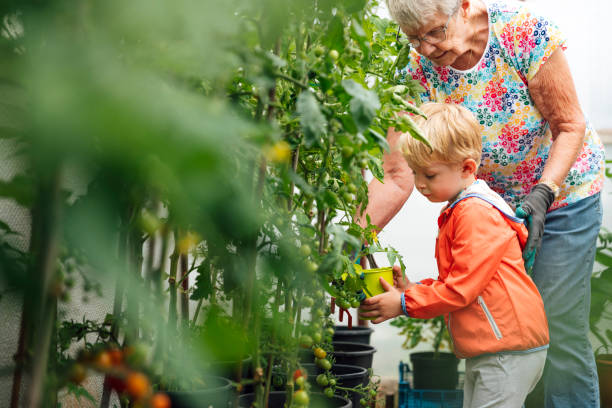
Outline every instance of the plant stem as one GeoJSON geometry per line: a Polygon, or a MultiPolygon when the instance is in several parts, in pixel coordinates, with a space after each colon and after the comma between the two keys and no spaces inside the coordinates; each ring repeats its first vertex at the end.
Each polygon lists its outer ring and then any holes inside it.
{"type": "MultiPolygon", "coordinates": [[[[294,151],[292,153],[292,169],[294,173],[296,172],[299,159],[300,151],[300,145],[298,145],[294,151]]],[[[293,181],[291,181],[290,185],[288,203],[287,207],[289,212],[293,211],[292,210],[293,204],[293,194],[295,185],[293,181]]]]}
{"type": "Polygon", "coordinates": [[[174,233],[174,250],[170,257],[170,267],[168,280],[170,297],[168,316],[168,325],[169,333],[172,334],[176,330],[177,314],[177,290],[176,279],[180,254],[179,253],[179,234],[176,230],[174,233]]]}
{"type": "Polygon", "coordinates": [[[38,408],[50,400],[44,397],[45,382],[49,357],[49,349],[56,322],[56,306],[57,298],[51,294],[51,287],[54,279],[60,232],[61,199],[60,192],[60,171],[59,166],[42,176],[38,186],[37,197],[32,216],[33,222],[33,234],[36,234],[34,257],[30,273],[33,284],[33,292],[26,295],[32,303],[32,326],[33,332],[31,349],[36,357],[29,369],[30,384],[25,406],[29,408],[38,408]]]}
{"type": "Polygon", "coordinates": [[[319,241],[319,255],[323,255],[324,250],[325,246],[325,240],[326,216],[325,211],[326,210],[322,209],[318,211],[319,229],[320,234],[319,241]]]}
{"type": "Polygon", "coordinates": [[[143,260],[142,255],[142,238],[138,230],[134,228],[132,220],[135,214],[139,213],[139,209],[135,208],[130,215],[130,220],[127,225],[128,231],[127,235],[128,239],[126,251],[126,268],[128,272],[128,279],[127,286],[132,288],[134,294],[127,297],[126,313],[127,317],[127,326],[126,335],[123,345],[138,341],[140,334],[139,328],[140,312],[140,297],[139,292],[141,289],[140,284],[142,279],[141,274],[143,260]]]}
{"type": "Polygon", "coordinates": [[[181,296],[181,319],[183,323],[187,324],[189,320],[189,295],[188,291],[189,287],[189,281],[187,277],[188,273],[188,254],[181,254],[180,258],[181,272],[181,285],[182,289],[181,296]]]}
{"type": "MultiPolygon", "coordinates": [[[[119,268],[116,271],[116,279],[113,304],[113,320],[111,326],[111,338],[118,339],[119,337],[119,321],[123,305],[123,301],[125,285],[125,276],[119,268]]],[[[118,255],[119,259],[124,259],[127,255],[127,250],[129,243],[129,233],[128,229],[129,219],[129,210],[127,215],[123,213],[121,227],[119,232],[118,245],[118,255]]],[[[109,376],[105,374],[100,405],[101,408],[105,408],[109,406],[110,402],[111,389],[109,383],[109,376]]]]}

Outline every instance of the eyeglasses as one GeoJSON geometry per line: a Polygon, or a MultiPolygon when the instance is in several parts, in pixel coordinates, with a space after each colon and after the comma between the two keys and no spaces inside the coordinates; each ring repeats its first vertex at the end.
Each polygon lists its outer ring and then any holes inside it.
{"type": "MultiPolygon", "coordinates": [[[[440,28],[435,29],[427,33],[423,37],[415,36],[406,36],[411,45],[415,48],[421,47],[422,40],[426,42],[433,45],[437,44],[446,40],[446,33],[450,20],[456,12],[455,9],[449,16],[444,26],[440,28]]],[[[399,26],[396,35],[396,39],[399,44],[400,30],[399,26]]]]}

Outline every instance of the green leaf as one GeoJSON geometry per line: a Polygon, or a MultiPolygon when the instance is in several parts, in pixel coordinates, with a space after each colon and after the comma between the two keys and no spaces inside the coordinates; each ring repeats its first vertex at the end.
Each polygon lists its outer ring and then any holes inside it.
{"type": "Polygon", "coordinates": [[[597,251],[596,254],[595,258],[597,262],[603,265],[608,266],[612,266],[612,256],[611,256],[607,254],[602,251],[597,251]]]}
{"type": "Polygon", "coordinates": [[[401,69],[407,65],[409,61],[410,57],[410,50],[411,48],[409,43],[405,43],[400,50],[394,63],[391,70],[391,75],[394,75],[396,70],[401,69]]]}
{"type": "Polygon", "coordinates": [[[411,136],[427,145],[431,150],[431,146],[430,144],[416,124],[409,115],[400,115],[397,119],[397,124],[395,127],[397,131],[404,132],[410,132],[411,136]]]}
{"type": "Polygon", "coordinates": [[[375,116],[377,111],[381,105],[377,94],[374,92],[365,88],[360,84],[352,80],[342,80],[342,85],[346,91],[351,96],[350,105],[350,109],[353,116],[353,119],[359,131],[363,132],[368,128],[375,116]]]}
{"type": "Polygon", "coordinates": [[[371,134],[375,137],[377,142],[381,149],[388,152],[390,151],[390,147],[387,140],[386,139],[379,131],[372,127],[369,130],[371,134]]]}
{"type": "Polygon", "coordinates": [[[370,156],[369,159],[369,166],[370,170],[375,178],[377,178],[382,184],[384,177],[384,171],[382,167],[382,161],[376,157],[370,156]]]}
{"type": "Polygon", "coordinates": [[[384,36],[388,26],[390,25],[390,20],[381,18],[377,16],[373,15],[372,14],[369,18],[369,19],[373,24],[376,28],[378,32],[384,36]]]}
{"type": "Polygon", "coordinates": [[[399,95],[395,93],[392,96],[393,101],[394,101],[401,106],[405,110],[413,114],[415,114],[421,116],[426,119],[427,117],[423,112],[414,105],[407,102],[404,98],[399,95]]]}
{"type": "Polygon", "coordinates": [[[344,26],[342,20],[339,16],[334,16],[334,18],[330,21],[326,35],[323,42],[329,49],[334,49],[341,53],[344,51],[345,45],[344,30],[344,26]]]}
{"type": "Polygon", "coordinates": [[[190,297],[191,300],[195,300],[206,299],[212,294],[213,289],[213,285],[211,279],[211,275],[210,264],[208,260],[204,260],[197,268],[198,274],[196,278],[194,291],[192,293],[190,297]]]}
{"type": "Polygon", "coordinates": [[[342,248],[345,243],[349,245],[354,249],[361,248],[362,244],[360,240],[356,237],[346,232],[343,228],[338,225],[334,224],[330,224],[326,230],[332,237],[334,244],[334,248],[342,248]]]}
{"type": "Polygon", "coordinates": [[[367,0],[344,0],[342,3],[346,12],[351,14],[356,13],[362,10],[365,6],[367,2],[367,0]]]}
{"type": "Polygon", "coordinates": [[[70,382],[66,385],[68,394],[72,394],[77,400],[78,401],[82,398],[84,398],[90,401],[94,404],[96,404],[96,400],[95,399],[83,386],[77,385],[71,382],[70,382]]]}
{"type": "Polygon", "coordinates": [[[2,197],[14,199],[20,205],[28,207],[32,204],[34,195],[34,188],[32,179],[23,175],[18,175],[9,181],[0,181],[0,196],[2,197]]]}
{"type": "Polygon", "coordinates": [[[327,123],[325,116],[321,112],[319,103],[311,92],[307,91],[302,91],[297,99],[296,111],[300,117],[300,122],[305,138],[305,143],[308,148],[315,144],[322,135],[326,133],[327,123]]]}

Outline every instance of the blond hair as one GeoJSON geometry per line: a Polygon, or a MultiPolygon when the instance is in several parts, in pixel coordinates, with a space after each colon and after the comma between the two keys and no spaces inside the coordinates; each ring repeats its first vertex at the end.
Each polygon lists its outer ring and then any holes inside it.
{"type": "Polygon", "coordinates": [[[414,120],[431,146],[431,149],[424,143],[414,138],[408,133],[402,135],[399,142],[399,148],[409,165],[413,169],[422,169],[435,162],[439,162],[451,164],[460,163],[469,158],[475,160],[478,166],[480,162],[482,149],[481,128],[472,113],[462,106],[454,104],[438,103],[425,103],[420,108],[428,119],[418,116],[414,120]]]}

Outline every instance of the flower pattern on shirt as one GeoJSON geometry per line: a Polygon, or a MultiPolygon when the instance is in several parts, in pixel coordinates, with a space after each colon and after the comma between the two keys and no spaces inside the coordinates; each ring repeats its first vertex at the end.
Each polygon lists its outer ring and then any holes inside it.
{"type": "MultiPolygon", "coordinates": [[[[541,115],[529,93],[528,83],[553,53],[559,49],[565,49],[565,40],[557,26],[545,17],[533,14],[522,5],[501,1],[487,3],[489,18],[489,40],[481,60],[471,70],[461,71],[448,67],[435,66],[431,61],[412,50],[409,64],[398,72],[402,78],[416,79],[425,89],[421,97],[424,102],[431,101],[461,104],[472,112],[482,128],[483,142],[483,152],[478,177],[484,180],[512,206],[516,208],[540,178],[552,145],[552,136],[547,122],[541,115]]],[[[602,143],[591,125],[588,122],[583,148],[560,188],[560,194],[553,204],[551,210],[570,204],[599,192],[603,186],[604,164],[604,152],[602,143]]]]}

